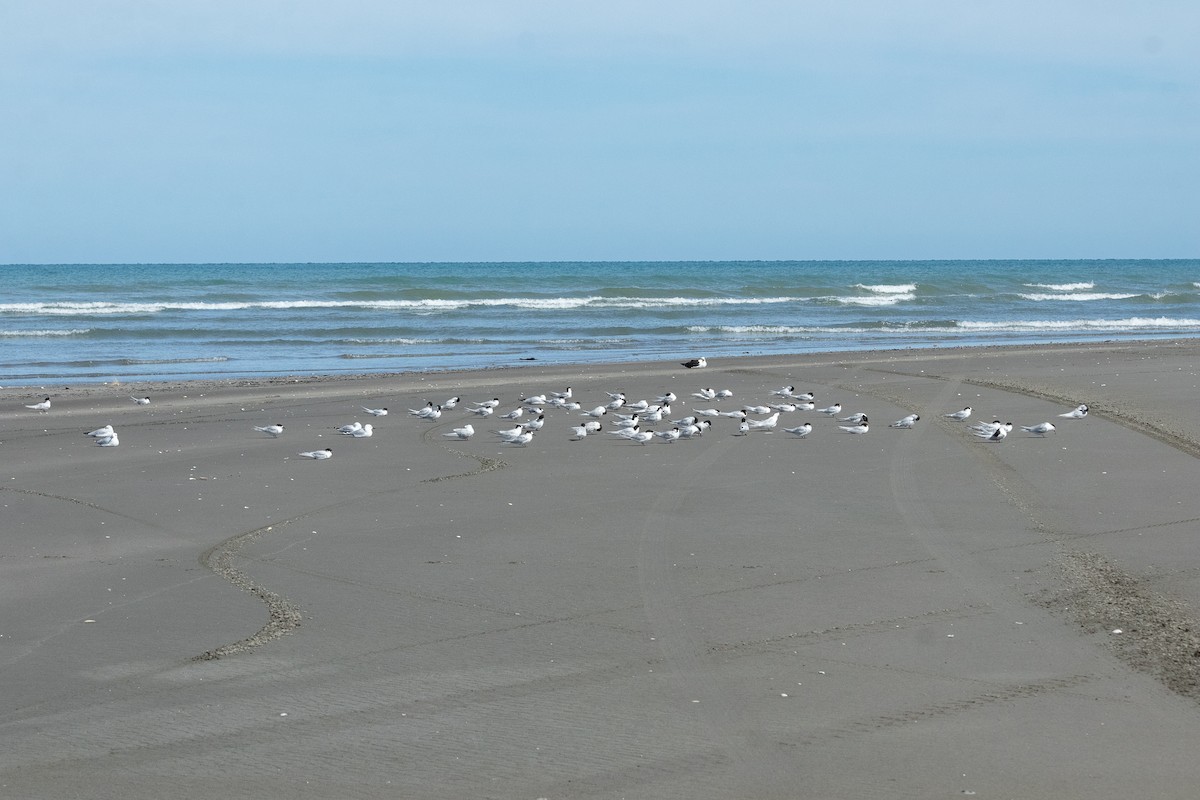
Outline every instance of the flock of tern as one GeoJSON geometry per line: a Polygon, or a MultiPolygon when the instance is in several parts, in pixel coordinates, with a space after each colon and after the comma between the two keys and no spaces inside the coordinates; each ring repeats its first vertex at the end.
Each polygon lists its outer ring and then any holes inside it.
{"type": "MultiPolygon", "coordinates": [[[[102,427],[86,433],[85,435],[94,439],[97,447],[116,447],[120,445],[119,437],[112,425],[108,424],[102,427]]],[[[51,397],[47,397],[38,403],[26,405],[26,408],[43,413],[48,413],[52,406],[51,397]]],[[[151,401],[149,397],[135,397],[131,396],[130,399],[139,406],[148,406],[151,401]]]]}
{"type": "MultiPolygon", "coordinates": [[[[702,436],[712,427],[712,418],[724,417],[736,420],[738,427],[734,434],[743,436],[758,432],[769,433],[778,430],[799,438],[807,437],[815,430],[811,421],[792,426],[780,423],[781,417],[798,412],[812,412],[836,419],[838,432],[851,435],[865,435],[872,429],[868,416],[860,411],[842,417],[843,406],[839,401],[818,409],[813,392],[798,392],[793,384],[771,391],[771,401],[764,404],[742,404],[736,408],[694,407],[689,415],[673,419],[672,405],[679,397],[671,391],[652,399],[630,400],[623,391],[605,392],[609,400],[589,408],[576,400],[571,386],[560,392],[521,396],[519,404],[505,412],[500,412],[501,400],[496,398],[465,404],[464,415],[511,422],[511,426],[491,428],[489,432],[504,444],[526,447],[545,426],[548,408],[576,414],[584,419],[569,427],[573,442],[603,433],[643,445],[656,441],[670,443],[702,436]]],[[[409,409],[409,415],[428,422],[440,420],[446,410],[458,406],[462,398],[455,397],[439,405],[429,400],[423,408],[409,409]]],[[[975,436],[992,441],[1003,441],[1015,426],[998,421],[968,426],[975,436]]],[[[697,405],[733,398],[733,391],[704,388],[692,393],[697,405]]],[[[442,434],[446,438],[464,442],[476,434],[476,427],[469,422],[442,434]]],[[[1021,427],[1022,431],[1039,438],[1055,431],[1053,423],[1045,422],[1021,427]]],[[[914,429],[922,417],[915,412],[887,425],[891,429],[914,429]]],[[[964,423],[972,414],[971,407],[943,414],[950,419],[964,423]]],[[[1079,419],[1087,415],[1087,405],[1081,405],[1061,417],[1079,419]]],[[[681,363],[689,369],[708,365],[703,358],[681,363]]]]}
{"type": "MultiPolygon", "coordinates": [[[[757,432],[769,433],[779,430],[799,439],[813,434],[813,423],[806,421],[794,426],[780,425],[781,416],[809,411],[833,419],[839,432],[850,435],[864,435],[871,431],[869,417],[860,411],[842,417],[843,406],[839,401],[818,409],[813,392],[798,392],[793,384],[770,391],[771,401],[763,404],[742,404],[734,408],[697,407],[688,415],[673,419],[672,404],[679,400],[673,391],[652,399],[630,400],[623,391],[605,392],[609,400],[589,408],[576,401],[571,386],[562,391],[521,396],[518,404],[503,413],[499,397],[465,404],[461,413],[470,418],[503,420],[511,425],[489,429],[501,443],[525,448],[545,426],[547,409],[575,414],[582,419],[569,427],[573,442],[603,433],[643,445],[656,441],[667,443],[701,437],[712,428],[712,418],[730,418],[738,423],[734,435],[744,436],[757,432]]],[[[454,396],[439,404],[429,401],[422,407],[407,410],[410,416],[426,422],[440,421],[446,412],[458,408],[463,398],[454,396]]],[[[970,433],[982,440],[1001,442],[1014,430],[1014,423],[997,421],[969,424],[970,433]]],[[[706,387],[692,393],[696,405],[729,400],[735,395],[731,390],[706,387]]],[[[368,438],[374,435],[374,425],[355,422],[336,427],[338,434],[357,439],[368,438]]],[[[110,424],[87,433],[101,447],[119,447],[119,436],[110,424]]],[[[466,422],[441,435],[446,439],[467,441],[477,433],[473,424],[466,422]]],[[[1039,438],[1056,431],[1055,424],[1048,421],[1019,427],[1021,431],[1039,438]]],[[[913,429],[922,418],[917,412],[888,424],[889,429],[913,429]]],[[[254,426],[255,431],[276,439],[286,431],[283,423],[254,426]]],[[[332,448],[298,452],[299,456],[316,460],[332,458],[332,448]]],[[[942,415],[957,422],[966,422],[974,413],[970,406],[942,415]]],[[[1088,405],[1081,405],[1057,416],[1080,420],[1088,415],[1088,405]]],[[[24,407],[47,414],[52,405],[50,397],[24,407]]],[[[359,406],[363,412],[375,417],[388,416],[388,409],[359,406]]],[[[707,367],[705,358],[681,362],[688,369],[707,367]]],[[[150,397],[130,397],[137,405],[149,405],[150,397]]]]}

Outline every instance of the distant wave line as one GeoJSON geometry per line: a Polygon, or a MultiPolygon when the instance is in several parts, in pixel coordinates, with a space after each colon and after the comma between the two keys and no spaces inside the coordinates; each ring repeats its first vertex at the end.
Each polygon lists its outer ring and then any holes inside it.
{"type": "Polygon", "coordinates": [[[1058,292],[1067,292],[1085,290],[1089,290],[1095,288],[1095,282],[1081,282],[1057,284],[1027,283],[1022,285],[1033,288],[1045,289],[1058,292]]]}
{"type": "Polygon", "coordinates": [[[853,288],[883,294],[910,294],[916,291],[916,284],[886,284],[868,285],[859,283],[855,284],[853,288]]]}
{"type": "Polygon", "coordinates": [[[751,334],[797,335],[812,334],[864,333],[872,333],[885,329],[881,328],[818,326],[758,325],[733,326],[729,325],[719,325],[717,326],[690,326],[685,329],[690,333],[751,334]]]}
{"type": "Polygon", "coordinates": [[[0,330],[0,336],[5,337],[59,337],[81,335],[89,333],[91,329],[48,329],[44,330],[0,330]]]}
{"type": "Polygon", "coordinates": [[[848,305],[879,306],[895,305],[901,302],[915,300],[915,295],[911,293],[892,293],[860,297],[843,297],[837,296],[829,298],[839,303],[848,305]]]}
{"type": "Polygon", "coordinates": [[[1105,300],[1126,300],[1141,297],[1152,297],[1156,299],[1161,299],[1163,295],[1153,295],[1134,293],[1067,293],[1059,294],[1037,293],[1020,293],[1017,295],[1023,299],[1034,301],[1070,301],[1085,302],[1105,300]]]}
{"type": "Polygon", "coordinates": [[[347,301],[325,300],[298,300],[242,302],[192,302],[188,303],[146,302],[138,303],[80,302],[24,303],[0,304],[0,313],[56,315],[95,315],[150,314],[173,311],[311,310],[322,309],[406,310],[429,312],[457,310],[472,307],[512,307],[529,310],[571,310],[581,308],[648,309],[658,307],[671,307],[782,304],[808,301],[813,298],[795,297],[694,297],[671,297],[653,298],[588,296],[577,298],[481,298],[458,300],[436,299],[410,300],[357,300],[347,301]]]}
{"type": "MultiPolygon", "coordinates": [[[[592,349],[603,346],[626,345],[638,340],[628,337],[598,336],[600,337],[558,338],[543,339],[539,338],[518,339],[472,338],[452,337],[441,339],[409,339],[389,338],[353,340],[335,340],[328,344],[351,344],[372,347],[391,345],[436,347],[437,348],[457,346],[480,347],[504,347],[521,346],[572,347],[585,346],[592,349]]],[[[380,356],[370,353],[348,353],[339,356],[343,358],[371,358],[380,356]]]]}
{"type": "Polygon", "coordinates": [[[800,335],[813,334],[825,335],[848,334],[897,334],[930,333],[951,334],[964,331],[980,332],[1079,331],[1127,331],[1161,329],[1187,329],[1200,328],[1200,319],[1159,317],[1161,318],[1142,318],[1086,320],[1030,320],[999,322],[977,321],[948,321],[941,325],[929,322],[919,323],[884,323],[877,326],[862,327],[762,325],[733,326],[729,325],[707,326],[690,326],[685,329],[690,333],[800,335]]]}
{"type": "Polygon", "coordinates": [[[1005,332],[1012,331],[1060,331],[1081,330],[1128,331],[1158,329],[1191,329],[1200,328],[1200,319],[1159,317],[1155,318],[1134,317],[1126,319],[1037,320],[996,322],[961,321],[956,324],[964,330],[1005,332]]]}
{"type": "MultiPolygon", "coordinates": [[[[450,340],[442,339],[399,337],[382,337],[378,338],[351,338],[330,340],[334,343],[361,345],[399,344],[406,345],[439,344],[451,343],[450,340]]],[[[472,343],[481,340],[465,339],[460,339],[459,342],[466,343],[472,343]]]]}

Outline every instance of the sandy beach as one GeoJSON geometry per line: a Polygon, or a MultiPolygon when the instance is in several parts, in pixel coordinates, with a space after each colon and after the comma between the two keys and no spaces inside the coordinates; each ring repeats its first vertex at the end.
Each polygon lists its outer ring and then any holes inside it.
{"type": "Polygon", "coordinates": [[[1194,798],[1200,781],[1200,415],[1196,414],[1200,340],[718,359],[692,371],[675,362],[402,375],[0,389],[0,796],[8,798],[952,798],[1194,798]],[[813,411],[782,412],[777,429],[739,435],[738,420],[719,416],[700,438],[639,444],[610,435],[615,411],[600,419],[605,430],[575,442],[570,429],[619,390],[632,402],[677,393],[670,417],[780,402],[771,392],[788,385],[871,420],[865,436],[840,432],[838,419],[813,411]],[[493,435],[522,397],[570,389],[581,410],[544,408],[544,427],[522,448],[493,435]],[[967,424],[997,419],[1017,425],[1002,442],[977,438],[967,424]],[[408,412],[456,396],[461,404],[430,421],[408,412]],[[112,423],[121,446],[100,448],[85,433],[112,423]],[[374,424],[371,438],[343,437],[335,428],[355,421],[374,424]],[[493,418],[467,413],[468,404],[498,398],[493,418]],[[1044,438],[1019,429],[1049,420],[1058,430],[1044,438]],[[465,442],[444,435],[470,421],[477,433],[465,442]],[[704,388],[732,390],[731,399],[694,398],[704,388]],[[922,418],[908,431],[887,425],[914,412],[922,418]],[[802,439],[781,430],[808,421],[814,432],[802,439]],[[329,447],[334,457],[317,462],[297,454],[329,447]],[[972,406],[967,423],[943,415],[972,406]],[[1083,402],[1085,419],[1059,417],[1083,402]],[[48,413],[24,408],[50,396],[48,413]],[[281,423],[278,438],[254,429],[281,423]]]}

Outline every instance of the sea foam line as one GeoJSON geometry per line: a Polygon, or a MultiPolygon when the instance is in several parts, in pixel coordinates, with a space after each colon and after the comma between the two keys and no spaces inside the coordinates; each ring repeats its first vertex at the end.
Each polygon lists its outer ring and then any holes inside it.
{"type": "Polygon", "coordinates": [[[881,326],[864,327],[764,325],[744,325],[687,326],[687,333],[709,333],[738,335],[757,334],[772,335],[843,334],[898,335],[913,334],[952,334],[956,331],[995,332],[1021,332],[1044,331],[1068,332],[1073,330],[1086,331],[1100,330],[1109,331],[1123,331],[1200,328],[1200,319],[1178,318],[1138,318],[1125,319],[1065,320],[969,321],[958,321],[940,325],[924,323],[886,323],[881,326]]]}
{"type": "Polygon", "coordinates": [[[81,335],[89,333],[91,329],[50,329],[46,330],[0,330],[0,336],[7,337],[57,337],[81,335]]]}
{"type": "Polygon", "coordinates": [[[318,309],[408,310],[420,312],[450,311],[473,307],[511,307],[527,310],[570,310],[588,307],[622,309],[650,309],[654,308],[776,304],[802,302],[810,298],[792,297],[717,297],[713,298],[671,297],[651,298],[590,296],[575,298],[496,298],[397,300],[299,300],[244,302],[197,302],[183,303],[151,302],[131,303],[87,302],[21,303],[0,304],[0,314],[82,315],[154,314],[169,311],[311,310],[318,309]]]}
{"type": "Polygon", "coordinates": [[[1124,300],[1144,296],[1136,293],[1091,293],[1079,292],[1077,293],[1063,293],[1059,294],[1041,293],[1021,293],[1017,295],[1023,299],[1034,301],[1077,301],[1082,302],[1104,300],[1124,300]]]}
{"type": "Polygon", "coordinates": [[[883,294],[910,294],[916,291],[916,284],[887,284],[867,285],[859,283],[855,284],[853,288],[883,294]]]}
{"type": "Polygon", "coordinates": [[[915,300],[915,295],[911,293],[892,293],[861,297],[835,297],[829,298],[842,304],[849,305],[874,306],[884,306],[895,305],[901,302],[915,300]]]}
{"type": "Polygon", "coordinates": [[[875,329],[813,326],[763,325],[745,325],[741,326],[725,325],[709,326],[697,325],[687,327],[686,332],[691,333],[752,334],[795,335],[811,334],[862,333],[871,332],[875,329]]]}
{"type": "Polygon", "coordinates": [[[1032,288],[1046,289],[1053,291],[1066,292],[1088,290],[1095,288],[1095,282],[1077,282],[1073,283],[1053,284],[1029,283],[1022,285],[1032,288]]]}
{"type": "Polygon", "coordinates": [[[1200,319],[1184,318],[1144,318],[1137,317],[1124,319],[1031,320],[999,322],[959,321],[956,326],[964,330],[985,331],[1059,331],[1082,330],[1128,331],[1158,329],[1189,329],[1200,328],[1200,319]]]}

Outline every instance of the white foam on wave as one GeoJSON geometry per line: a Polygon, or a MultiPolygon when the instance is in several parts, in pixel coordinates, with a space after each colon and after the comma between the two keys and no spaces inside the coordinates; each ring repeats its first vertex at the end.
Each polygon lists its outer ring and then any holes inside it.
{"type": "Polygon", "coordinates": [[[783,296],[777,297],[749,298],[730,297],[704,298],[671,297],[667,298],[594,298],[594,305],[600,307],[645,308],[681,306],[763,305],[803,302],[806,298],[783,296]]]}
{"type": "Polygon", "coordinates": [[[861,284],[855,284],[853,288],[883,294],[910,294],[916,291],[916,284],[887,284],[867,285],[861,284]]]}
{"type": "Polygon", "coordinates": [[[746,334],[767,334],[784,335],[818,333],[824,333],[837,331],[854,331],[852,329],[805,326],[770,325],[755,325],[735,326],[723,325],[711,326],[698,325],[686,327],[688,333],[709,333],[746,334]]]}
{"type": "Polygon", "coordinates": [[[589,296],[585,297],[527,298],[494,298],[395,300],[291,300],[244,302],[188,302],[184,303],[152,302],[117,303],[109,302],[72,302],[0,304],[0,313],[54,315],[64,316],[157,314],[166,311],[236,311],[258,309],[279,310],[363,309],[368,310],[405,310],[430,313],[476,307],[510,307],[529,310],[569,310],[586,307],[628,309],[737,305],[757,305],[799,302],[807,298],[787,297],[747,298],[731,297],[704,298],[676,297],[649,298],[589,296]]]}
{"type": "Polygon", "coordinates": [[[81,335],[89,333],[91,329],[50,329],[46,330],[0,330],[0,336],[5,337],[59,337],[81,335]]]}
{"type": "Polygon", "coordinates": [[[402,354],[394,353],[342,353],[337,358],[348,360],[359,360],[382,359],[402,357],[402,354]]]}
{"type": "Polygon", "coordinates": [[[895,293],[861,297],[837,297],[831,298],[842,304],[849,305],[874,306],[888,306],[915,299],[915,295],[911,293],[895,293]]]}
{"type": "Polygon", "coordinates": [[[399,337],[384,337],[382,338],[353,338],[342,340],[347,344],[375,345],[380,344],[397,344],[406,345],[437,344],[443,340],[436,339],[399,337]]]}
{"type": "Polygon", "coordinates": [[[1119,332],[1149,330],[1185,330],[1200,329],[1200,319],[1159,317],[1155,318],[1136,317],[1127,319],[1069,320],[1022,320],[1002,322],[958,321],[951,327],[923,324],[904,324],[881,327],[845,327],[766,325],[728,326],[689,326],[685,329],[690,333],[793,335],[832,334],[863,334],[887,336],[913,334],[952,334],[957,331],[1012,333],[1083,331],[1119,332]]]}
{"type": "Polygon", "coordinates": [[[136,313],[134,309],[145,304],[120,304],[100,302],[77,303],[73,302],[56,302],[52,303],[12,303],[0,304],[0,313],[17,314],[66,315],[129,313],[136,313]]]}
{"type": "Polygon", "coordinates": [[[169,309],[184,310],[236,310],[265,305],[252,303],[167,303],[133,302],[123,303],[96,301],[92,302],[65,302],[0,304],[0,313],[49,315],[58,316],[119,315],[155,314],[169,309]]]}
{"type": "MultiPolygon", "coordinates": [[[[442,299],[428,299],[413,301],[335,301],[327,302],[315,301],[310,305],[299,307],[356,307],[368,309],[382,309],[411,310],[420,312],[451,311],[474,307],[509,307],[526,310],[570,310],[584,308],[639,309],[774,304],[796,302],[804,298],[786,297],[748,298],[728,297],[706,298],[680,297],[617,297],[587,296],[582,297],[528,298],[513,297],[505,298],[476,298],[456,300],[442,299]]],[[[264,304],[265,307],[282,308],[282,304],[264,304]]]]}
{"type": "Polygon", "coordinates": [[[540,340],[540,343],[550,346],[569,346],[586,345],[590,347],[595,347],[599,345],[623,345],[631,341],[627,338],[603,337],[597,337],[595,338],[555,338],[540,340]]]}
{"type": "Polygon", "coordinates": [[[1084,302],[1104,300],[1122,300],[1131,299],[1141,295],[1134,293],[1117,293],[1076,292],[1072,293],[1021,293],[1017,296],[1032,301],[1069,301],[1084,302]]]}
{"type": "Polygon", "coordinates": [[[1089,290],[1095,288],[1095,282],[1077,282],[1073,283],[1053,284],[1031,283],[1022,284],[1027,287],[1043,289],[1060,292],[1069,292],[1085,290],[1089,290]]]}
{"type": "Polygon", "coordinates": [[[720,325],[716,326],[689,326],[685,329],[690,333],[710,333],[740,335],[766,335],[781,336],[804,335],[835,335],[840,336],[851,334],[890,336],[898,334],[925,333],[948,333],[952,329],[945,327],[903,324],[896,326],[874,327],[822,326],[755,325],[739,326],[720,325]]]}
{"type": "Polygon", "coordinates": [[[1008,331],[1046,331],[1079,330],[1127,331],[1173,329],[1193,329],[1200,328],[1200,319],[1182,318],[1146,318],[1137,317],[1125,319],[1109,320],[1105,319],[1089,320],[1028,320],[1000,322],[989,322],[961,321],[956,324],[958,328],[966,330],[1003,332],[1008,331]]]}

